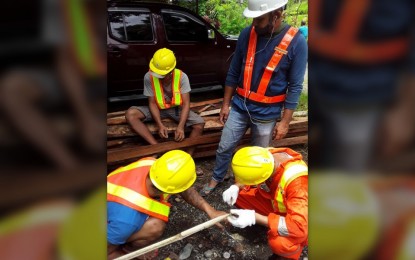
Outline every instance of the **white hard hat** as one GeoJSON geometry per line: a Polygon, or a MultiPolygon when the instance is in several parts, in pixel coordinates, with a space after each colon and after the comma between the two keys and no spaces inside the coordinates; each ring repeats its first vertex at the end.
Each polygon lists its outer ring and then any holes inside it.
{"type": "Polygon", "coordinates": [[[248,18],[255,18],[267,13],[273,11],[282,7],[286,5],[288,1],[289,0],[248,0],[248,7],[244,9],[243,15],[248,18]]]}

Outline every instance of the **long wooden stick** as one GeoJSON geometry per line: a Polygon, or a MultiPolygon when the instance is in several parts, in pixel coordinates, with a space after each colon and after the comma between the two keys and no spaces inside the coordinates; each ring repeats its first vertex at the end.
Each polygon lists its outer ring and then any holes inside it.
{"type": "Polygon", "coordinates": [[[135,257],[140,256],[144,254],[152,251],[159,248],[180,240],[186,237],[205,229],[210,227],[218,223],[228,217],[231,214],[226,214],[221,216],[220,216],[200,224],[196,226],[186,230],[176,235],[146,247],[114,259],[115,260],[126,260],[131,259],[135,257]]]}

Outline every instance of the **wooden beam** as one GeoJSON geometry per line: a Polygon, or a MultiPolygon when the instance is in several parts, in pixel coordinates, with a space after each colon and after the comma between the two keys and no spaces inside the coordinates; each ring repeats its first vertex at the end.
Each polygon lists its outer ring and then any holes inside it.
{"type": "Polygon", "coordinates": [[[170,141],[153,145],[142,146],[138,146],[133,148],[123,148],[108,150],[107,155],[107,163],[110,164],[121,161],[133,158],[138,158],[171,150],[185,148],[190,147],[195,145],[206,144],[210,143],[219,142],[221,135],[220,131],[219,133],[215,133],[192,138],[188,138],[181,142],[170,141]]]}

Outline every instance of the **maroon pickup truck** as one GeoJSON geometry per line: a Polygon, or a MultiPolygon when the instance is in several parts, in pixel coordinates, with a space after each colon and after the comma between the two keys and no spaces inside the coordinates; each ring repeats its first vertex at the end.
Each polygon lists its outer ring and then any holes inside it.
{"type": "Polygon", "coordinates": [[[175,53],[177,61],[177,67],[185,72],[189,77],[190,83],[193,90],[208,89],[224,85],[226,75],[236,44],[236,39],[224,36],[200,16],[193,12],[180,6],[158,3],[147,3],[135,1],[108,1],[108,19],[107,36],[108,68],[108,97],[110,102],[120,100],[133,99],[142,94],[143,86],[143,77],[148,70],[148,66],[154,52],[163,47],[171,49],[175,53]]]}

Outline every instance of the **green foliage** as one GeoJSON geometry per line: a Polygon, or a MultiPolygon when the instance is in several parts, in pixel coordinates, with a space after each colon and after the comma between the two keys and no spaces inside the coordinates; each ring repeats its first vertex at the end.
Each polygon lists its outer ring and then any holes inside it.
{"type": "Polygon", "coordinates": [[[308,1],[302,0],[298,1],[294,0],[289,0],[287,6],[287,8],[285,12],[285,21],[289,24],[296,27],[299,27],[303,19],[308,20],[308,1]]]}
{"type": "Polygon", "coordinates": [[[251,19],[246,19],[242,14],[247,4],[242,2],[242,4],[235,0],[199,0],[199,14],[203,16],[205,15],[214,21],[218,21],[220,25],[219,30],[222,33],[228,35],[239,35],[242,29],[251,24],[251,19]]]}
{"type": "Polygon", "coordinates": [[[296,109],[296,111],[308,111],[308,94],[307,94],[303,92],[303,94],[302,92],[299,99],[299,103],[296,109]]]}
{"type": "MultiPolygon", "coordinates": [[[[222,34],[229,35],[239,35],[243,28],[247,27],[252,23],[252,19],[248,19],[243,16],[243,11],[247,5],[247,0],[243,0],[242,3],[238,0],[198,0],[198,11],[199,15],[208,17],[212,22],[212,26],[215,22],[219,22],[219,28],[217,28],[222,34]]],[[[285,13],[285,20],[288,24],[299,27],[302,20],[308,18],[308,0],[289,0],[287,6],[285,13]]],[[[174,3],[192,10],[196,11],[195,2],[184,0],[173,0],[174,3]]]]}

